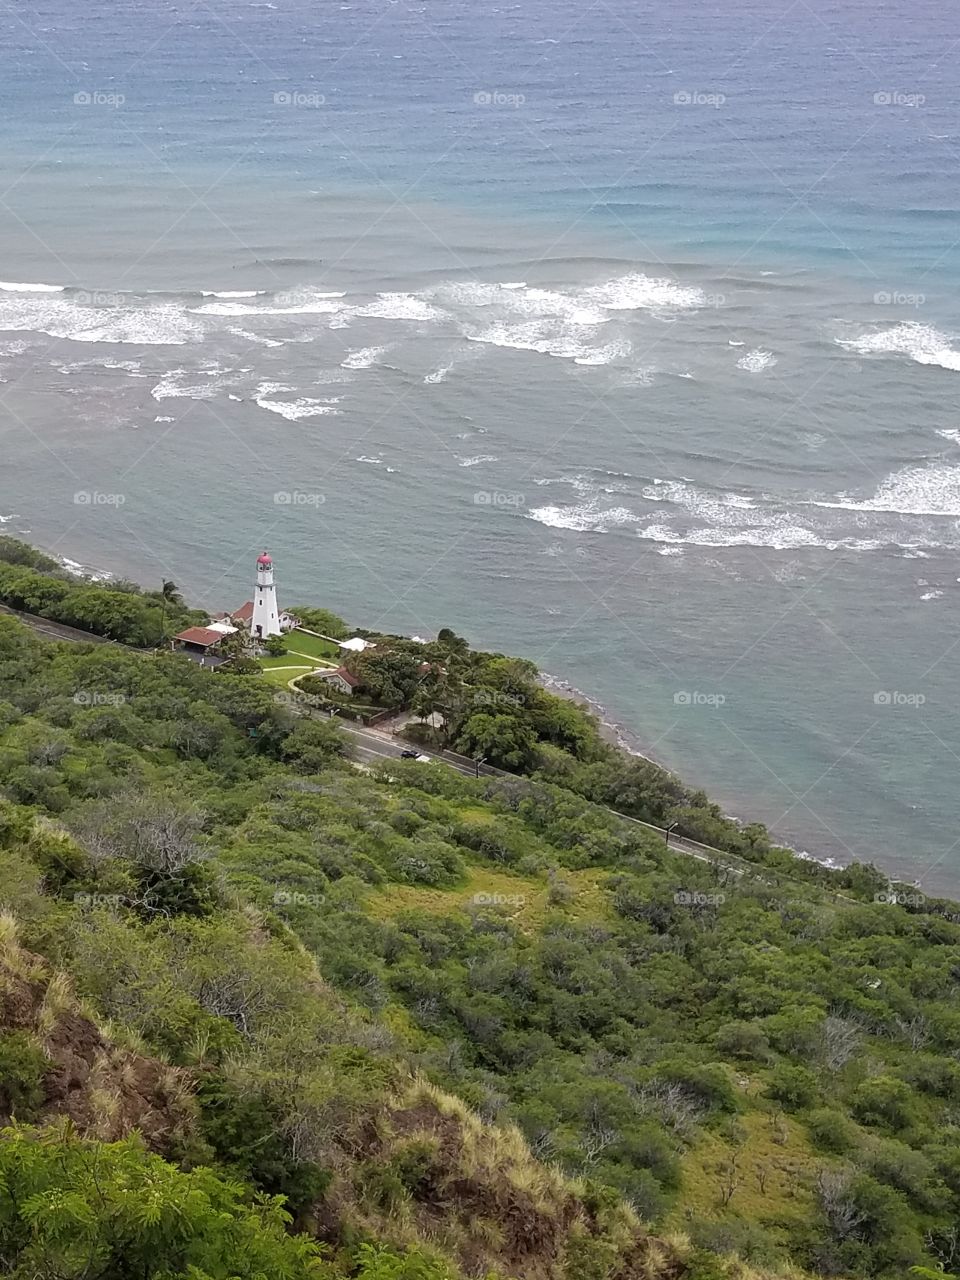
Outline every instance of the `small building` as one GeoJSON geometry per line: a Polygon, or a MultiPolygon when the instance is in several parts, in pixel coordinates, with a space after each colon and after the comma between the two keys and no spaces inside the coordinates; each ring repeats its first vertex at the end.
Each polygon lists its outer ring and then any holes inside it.
{"type": "Polygon", "coordinates": [[[226,631],[216,625],[212,626],[195,626],[186,629],[174,637],[171,643],[177,652],[202,666],[214,668],[230,660],[229,655],[225,655],[218,650],[226,635],[235,632],[236,628],[231,627],[226,631]]]}
{"type": "Polygon", "coordinates": [[[361,653],[368,649],[376,648],[373,643],[358,636],[345,641],[338,641],[339,649],[349,652],[361,653]]]}
{"type": "Polygon", "coordinates": [[[351,697],[361,682],[357,676],[347,670],[343,665],[335,669],[329,668],[316,669],[312,674],[316,678],[323,680],[342,693],[351,697]]]}

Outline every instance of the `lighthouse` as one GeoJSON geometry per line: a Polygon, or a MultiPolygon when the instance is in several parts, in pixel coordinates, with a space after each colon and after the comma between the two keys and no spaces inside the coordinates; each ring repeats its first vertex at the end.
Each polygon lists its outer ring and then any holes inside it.
{"type": "Polygon", "coordinates": [[[263,640],[272,635],[282,635],[274,579],[272,558],[264,551],[257,559],[257,577],[250,623],[250,633],[253,638],[263,640]]]}

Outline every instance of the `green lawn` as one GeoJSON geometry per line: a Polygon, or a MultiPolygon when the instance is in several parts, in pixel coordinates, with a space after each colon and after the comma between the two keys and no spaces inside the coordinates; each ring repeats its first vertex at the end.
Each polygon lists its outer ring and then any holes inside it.
{"type": "Polygon", "coordinates": [[[286,688],[290,679],[308,673],[314,669],[314,665],[308,666],[294,666],[293,663],[297,660],[289,658],[279,659],[269,659],[261,660],[263,678],[271,684],[281,688],[286,688]],[[268,661],[277,664],[269,667],[265,666],[268,661]]]}
{"type": "Polygon", "coordinates": [[[290,652],[317,659],[324,659],[339,665],[341,658],[339,647],[334,643],[297,629],[286,634],[284,638],[290,652]]]}

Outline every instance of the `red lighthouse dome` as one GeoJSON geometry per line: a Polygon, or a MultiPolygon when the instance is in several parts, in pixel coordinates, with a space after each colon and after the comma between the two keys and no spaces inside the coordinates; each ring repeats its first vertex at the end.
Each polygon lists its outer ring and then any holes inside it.
{"type": "Polygon", "coordinates": [[[264,552],[258,557],[257,562],[258,566],[263,567],[270,567],[272,564],[272,560],[268,553],[264,552]]]}

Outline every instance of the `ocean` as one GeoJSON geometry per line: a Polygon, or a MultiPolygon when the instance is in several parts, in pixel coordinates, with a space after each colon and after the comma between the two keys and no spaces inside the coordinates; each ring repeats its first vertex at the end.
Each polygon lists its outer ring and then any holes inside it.
{"type": "Polygon", "coordinates": [[[320,602],[359,624],[425,635],[449,625],[479,645],[522,654],[600,702],[630,743],[799,849],[830,860],[870,859],[931,892],[960,892],[960,839],[955,829],[960,647],[960,258],[955,175],[960,129],[955,89],[960,51],[950,12],[932,4],[743,0],[725,4],[502,4],[205,0],[200,4],[39,1],[0,16],[0,511],[4,529],[89,568],[152,583],[172,577],[190,599],[220,610],[247,600],[257,552],[275,556],[281,603],[320,602]]]}

